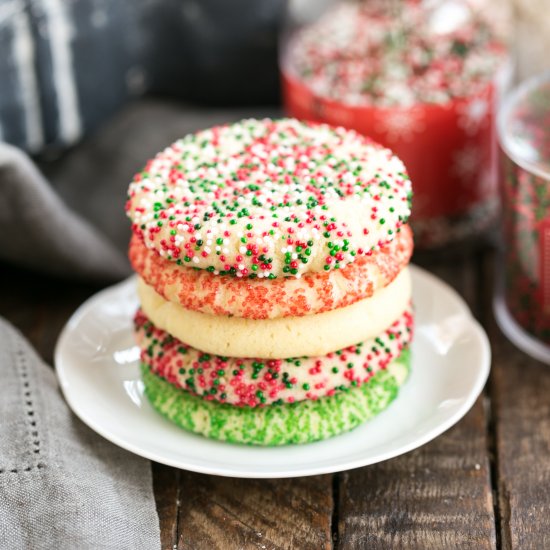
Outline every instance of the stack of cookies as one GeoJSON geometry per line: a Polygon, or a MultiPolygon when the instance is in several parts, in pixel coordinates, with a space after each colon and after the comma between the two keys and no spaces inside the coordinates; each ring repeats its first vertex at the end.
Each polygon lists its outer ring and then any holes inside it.
{"type": "Polygon", "coordinates": [[[353,131],[289,119],[245,120],[187,136],[157,155],[130,184],[127,211],[132,221],[131,262],[139,276],[138,290],[141,306],[135,318],[145,392],[154,408],[182,428],[220,440],[261,445],[313,442],[348,431],[385,409],[396,396],[409,371],[409,348],[412,336],[411,285],[408,265],[413,246],[411,232],[406,224],[410,214],[411,184],[402,162],[388,150],[353,131]]]}

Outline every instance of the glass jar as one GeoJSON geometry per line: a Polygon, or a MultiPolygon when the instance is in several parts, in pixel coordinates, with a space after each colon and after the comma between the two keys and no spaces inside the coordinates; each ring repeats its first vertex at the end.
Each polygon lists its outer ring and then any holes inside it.
{"type": "Polygon", "coordinates": [[[502,267],[498,271],[502,279],[495,301],[496,318],[502,330],[517,346],[540,360],[550,363],[550,72],[528,80],[511,93],[504,103],[498,117],[498,129],[501,157],[501,173],[503,244],[502,267]]]}
{"type": "Polygon", "coordinates": [[[280,61],[285,109],[290,116],[353,128],[392,149],[405,163],[412,181],[414,193],[412,222],[416,246],[426,248],[446,245],[478,234],[494,222],[498,208],[496,135],[494,122],[498,83],[497,76],[504,74],[507,58],[505,49],[481,14],[462,0],[402,0],[390,2],[371,0],[367,2],[333,2],[313,22],[301,12],[302,21],[290,31],[282,47],[280,61]]]}

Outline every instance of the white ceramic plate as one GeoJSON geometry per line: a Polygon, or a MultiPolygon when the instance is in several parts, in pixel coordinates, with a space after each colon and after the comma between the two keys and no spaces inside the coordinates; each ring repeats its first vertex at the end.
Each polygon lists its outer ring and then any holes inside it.
{"type": "Polygon", "coordinates": [[[217,442],[185,431],[170,423],[152,409],[144,395],[138,367],[138,350],[133,341],[132,318],[138,304],[134,277],[102,291],[88,300],[75,312],[62,332],[55,353],[55,363],[62,390],[71,408],[85,423],[108,440],[138,455],[172,466],[203,473],[236,477],[269,478],[303,476],[340,471],[367,465],[395,457],[425,444],[455,424],[472,406],[485,384],[490,369],[490,348],[486,334],[473,318],[463,300],[448,286],[426,271],[412,267],[414,301],[416,309],[416,325],[411,375],[393,404],[373,420],[348,433],[322,442],[273,448],[263,448],[217,442]]]}

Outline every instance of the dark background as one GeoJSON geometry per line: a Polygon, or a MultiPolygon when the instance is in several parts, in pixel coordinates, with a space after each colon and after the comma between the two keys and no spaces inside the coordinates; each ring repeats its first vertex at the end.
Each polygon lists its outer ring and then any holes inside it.
{"type": "Polygon", "coordinates": [[[56,151],[70,145],[97,128],[132,98],[145,94],[190,101],[197,104],[226,106],[270,104],[278,103],[277,39],[286,6],[283,0],[0,0],[0,130],[4,140],[34,153],[56,151]],[[64,133],[60,121],[70,108],[63,93],[68,86],[76,92],[78,129],[70,135],[64,133]],[[30,137],[27,126],[32,104],[42,138],[37,140],[30,137]],[[68,60],[58,53],[65,46],[69,50],[68,60]]]}

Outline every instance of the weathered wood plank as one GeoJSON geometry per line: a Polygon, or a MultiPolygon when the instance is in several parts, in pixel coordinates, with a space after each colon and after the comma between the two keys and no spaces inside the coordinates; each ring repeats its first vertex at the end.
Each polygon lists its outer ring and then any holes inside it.
{"type": "Polygon", "coordinates": [[[398,549],[490,549],[495,548],[495,536],[493,518],[493,505],[489,480],[489,467],[484,429],[485,416],[482,404],[479,400],[472,411],[455,427],[429,444],[404,456],[372,466],[341,474],[339,509],[339,548],[398,549]]]}
{"type": "MultiPolygon", "coordinates": [[[[496,538],[490,472],[489,442],[487,436],[487,415],[481,397],[466,417],[448,432],[422,448],[393,460],[341,474],[337,507],[339,519],[338,544],[339,548],[399,549],[454,549],[458,548],[491,549],[496,547],[496,538]]],[[[476,305],[479,292],[477,286],[479,253],[466,251],[448,259],[421,258],[423,265],[455,287],[472,307],[476,305]]]]}
{"type": "MultiPolygon", "coordinates": [[[[499,330],[494,320],[490,302],[486,302],[485,308],[493,350],[494,362],[489,388],[493,418],[495,445],[495,468],[497,481],[499,524],[503,549],[536,550],[550,548],[550,367],[533,360],[512,345],[499,330]]],[[[488,257],[485,263],[486,285],[486,296],[492,296],[494,265],[492,258],[488,257]]]]}
{"type": "Polygon", "coordinates": [[[180,470],[152,462],[153,480],[153,484],[161,534],[161,546],[162,550],[173,550],[177,545],[179,494],[180,470]]]}
{"type": "Polygon", "coordinates": [[[271,480],[236,479],[202,475],[182,471],[178,549],[201,549],[206,548],[210,550],[253,549],[267,550],[289,548],[319,550],[331,548],[332,484],[330,475],[307,478],[271,480]]]}

